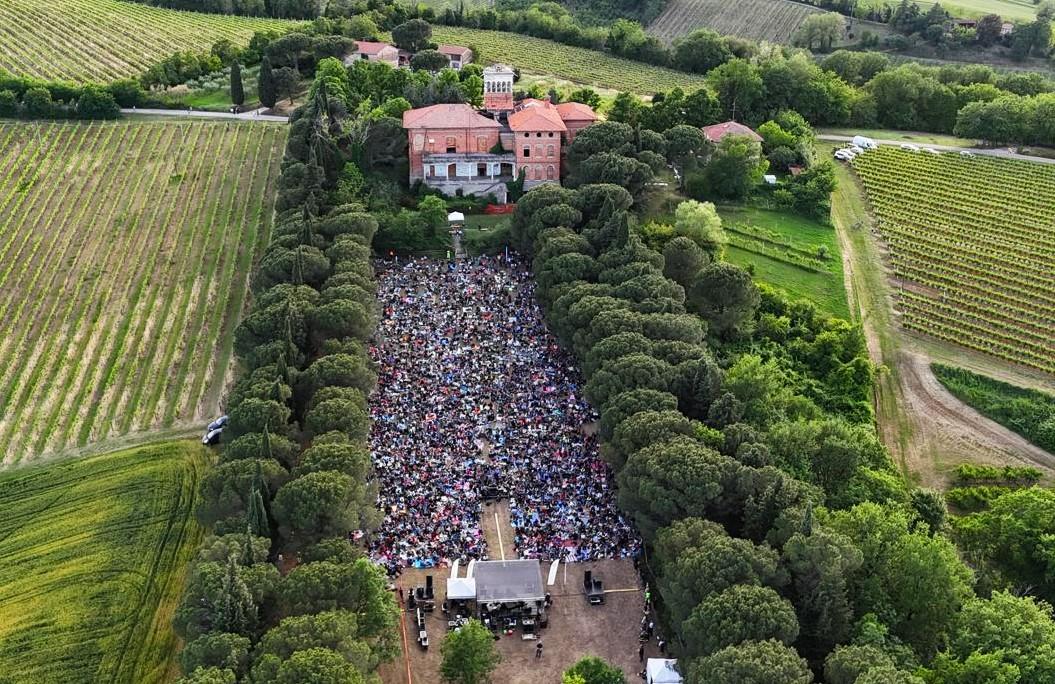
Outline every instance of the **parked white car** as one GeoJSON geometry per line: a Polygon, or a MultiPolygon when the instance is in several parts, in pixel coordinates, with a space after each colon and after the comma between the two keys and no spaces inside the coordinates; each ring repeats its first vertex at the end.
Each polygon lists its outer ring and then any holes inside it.
{"type": "Polygon", "coordinates": [[[939,155],[940,153],[939,151],[933,148],[923,148],[923,151],[929,154],[934,155],[939,155]]]}
{"type": "Polygon", "coordinates": [[[843,148],[835,151],[834,155],[836,159],[843,161],[848,162],[852,161],[856,156],[850,149],[843,148]]]}
{"type": "Polygon", "coordinates": [[[863,154],[865,150],[857,145],[851,145],[847,148],[856,155],[863,154]]]}
{"type": "Polygon", "coordinates": [[[858,135],[853,137],[851,144],[864,150],[872,150],[878,148],[878,144],[872,139],[865,136],[858,135]]]}
{"type": "Polygon", "coordinates": [[[964,157],[974,157],[976,153],[966,150],[960,150],[960,155],[964,157]]]}
{"type": "Polygon", "coordinates": [[[900,149],[907,151],[915,152],[919,152],[920,150],[919,146],[909,143],[903,143],[900,145],[900,149]]]}

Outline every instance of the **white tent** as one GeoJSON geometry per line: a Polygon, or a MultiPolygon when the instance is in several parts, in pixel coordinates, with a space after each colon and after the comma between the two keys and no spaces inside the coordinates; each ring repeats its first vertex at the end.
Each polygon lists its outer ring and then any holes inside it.
{"type": "Polygon", "coordinates": [[[647,684],[682,684],[683,680],[682,676],[678,673],[675,667],[677,661],[673,659],[648,658],[646,666],[646,680],[647,684]]]}
{"type": "Polygon", "coordinates": [[[472,600],[476,598],[476,579],[469,577],[462,578],[454,577],[447,578],[447,591],[446,595],[448,600],[472,600]]]}
{"type": "Polygon", "coordinates": [[[465,215],[460,212],[453,212],[448,215],[448,222],[453,224],[454,223],[461,223],[465,221],[465,215]]]}

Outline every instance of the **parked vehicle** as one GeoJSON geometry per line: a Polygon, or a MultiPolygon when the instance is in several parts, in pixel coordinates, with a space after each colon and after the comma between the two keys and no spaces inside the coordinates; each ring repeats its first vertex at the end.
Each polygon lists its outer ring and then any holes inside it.
{"type": "Polygon", "coordinates": [[[900,149],[907,151],[915,152],[919,152],[920,150],[919,146],[909,143],[903,143],[900,145],[900,149]]]}
{"type": "Polygon", "coordinates": [[[960,150],[960,155],[964,157],[974,157],[976,153],[966,150],[962,150],[961,152],[960,150]]]}
{"type": "Polygon", "coordinates": [[[223,415],[218,418],[210,423],[207,427],[207,431],[210,431],[223,428],[227,426],[228,420],[228,415],[223,415]]]}
{"type": "Polygon", "coordinates": [[[843,161],[848,162],[852,161],[856,156],[851,150],[847,149],[840,149],[835,151],[834,155],[836,159],[843,161]]]}
{"type": "Polygon", "coordinates": [[[213,429],[206,432],[202,439],[202,444],[204,445],[211,446],[219,444],[223,429],[222,427],[213,429]]]}
{"type": "Polygon", "coordinates": [[[865,136],[858,135],[853,137],[851,144],[865,150],[872,150],[878,148],[878,144],[872,139],[865,136]]]}
{"type": "Polygon", "coordinates": [[[940,153],[939,151],[933,148],[923,148],[923,151],[929,154],[934,155],[939,155],[940,153]]]}

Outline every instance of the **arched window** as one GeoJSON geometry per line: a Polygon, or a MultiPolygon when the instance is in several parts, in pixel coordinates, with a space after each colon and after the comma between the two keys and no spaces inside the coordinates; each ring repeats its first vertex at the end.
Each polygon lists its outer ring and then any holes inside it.
{"type": "Polygon", "coordinates": [[[557,180],[557,169],[551,164],[546,167],[546,180],[557,180]]]}

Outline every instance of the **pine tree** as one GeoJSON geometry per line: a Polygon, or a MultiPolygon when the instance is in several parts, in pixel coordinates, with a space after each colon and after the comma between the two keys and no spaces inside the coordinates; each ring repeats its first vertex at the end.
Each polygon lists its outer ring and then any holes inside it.
{"type": "Polygon", "coordinates": [[[245,103],[245,95],[244,91],[240,64],[238,61],[234,61],[231,66],[230,85],[230,91],[232,103],[240,108],[245,103]]]}
{"type": "Polygon", "coordinates": [[[243,544],[241,564],[247,567],[254,564],[253,543],[253,531],[250,523],[247,523],[243,544]]]}
{"type": "Polygon", "coordinates": [[[250,493],[249,504],[247,513],[248,523],[247,527],[253,535],[261,537],[270,537],[270,526],[268,520],[267,514],[260,491],[254,487],[250,493]]]}
{"type": "Polygon", "coordinates": [[[221,591],[212,626],[218,631],[238,633],[246,633],[255,621],[256,615],[256,608],[251,593],[239,574],[237,561],[233,553],[228,560],[227,569],[221,587],[221,591]]]}
{"type": "Polygon", "coordinates": [[[804,536],[811,536],[813,532],[813,507],[812,500],[807,500],[807,506],[800,523],[800,533],[804,536]]]}
{"type": "Polygon", "coordinates": [[[273,108],[277,100],[277,91],[271,66],[270,59],[266,56],[264,56],[261,63],[258,79],[259,98],[262,105],[268,108],[273,108]]]}
{"type": "MultiPolygon", "coordinates": [[[[291,386],[294,384],[290,381],[289,374],[289,369],[285,352],[281,352],[276,362],[276,373],[281,382],[291,386]]],[[[267,436],[267,429],[265,425],[265,436],[267,436]]],[[[265,438],[269,440],[269,436],[265,438]]]]}

